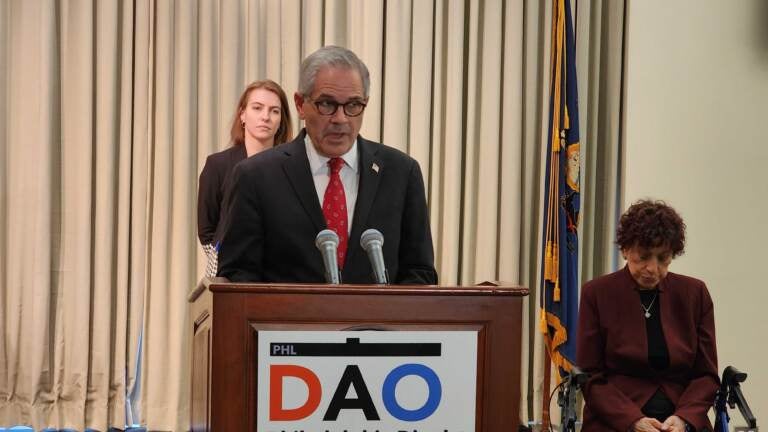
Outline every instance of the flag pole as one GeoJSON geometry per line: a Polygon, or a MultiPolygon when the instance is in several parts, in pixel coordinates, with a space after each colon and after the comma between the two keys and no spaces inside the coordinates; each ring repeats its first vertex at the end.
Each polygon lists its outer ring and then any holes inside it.
{"type": "Polygon", "coordinates": [[[541,428],[542,432],[545,432],[549,430],[551,425],[549,408],[550,402],[551,372],[551,360],[548,349],[545,343],[544,348],[544,374],[542,394],[542,417],[541,428]]]}

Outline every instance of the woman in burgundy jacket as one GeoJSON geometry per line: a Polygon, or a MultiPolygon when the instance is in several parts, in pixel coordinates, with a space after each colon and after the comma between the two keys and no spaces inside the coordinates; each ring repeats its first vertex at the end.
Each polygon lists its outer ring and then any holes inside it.
{"type": "Polygon", "coordinates": [[[719,384],[715,335],[713,305],[705,284],[700,280],[667,271],[672,259],[684,253],[685,224],[674,209],[659,201],[637,201],[622,215],[617,231],[617,243],[627,264],[623,269],[587,282],[582,289],[577,340],[577,364],[591,376],[583,390],[585,401],[583,431],[653,432],[658,431],[682,432],[712,428],[707,416],[719,384]]]}

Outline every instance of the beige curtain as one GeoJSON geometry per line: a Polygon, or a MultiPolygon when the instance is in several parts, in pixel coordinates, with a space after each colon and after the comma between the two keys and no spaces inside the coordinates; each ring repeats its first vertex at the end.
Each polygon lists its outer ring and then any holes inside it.
{"type": "MultiPolygon", "coordinates": [[[[541,235],[542,162],[547,120],[550,2],[515,0],[111,0],[0,0],[0,333],[0,427],[21,423],[42,427],[94,428],[123,427],[127,420],[147,425],[151,431],[188,429],[188,319],[186,295],[203,272],[204,258],[197,245],[195,216],[197,177],[207,155],[225,147],[235,101],[247,82],[266,77],[279,81],[290,95],[296,90],[300,59],[320,46],[333,43],[351,48],[367,63],[372,75],[371,99],[361,134],[407,152],[419,160],[425,176],[440,280],[445,285],[502,280],[531,287],[525,315],[521,422],[540,418],[542,346],[535,324],[541,235]],[[125,409],[129,393],[138,396],[130,410],[125,409]],[[140,383],[136,370],[141,358],[140,383]]],[[[603,271],[609,237],[598,235],[611,217],[619,125],[621,18],[623,7],[607,2],[579,2],[580,81],[583,159],[583,267],[590,274],[603,271]]]]}
{"type": "Polygon", "coordinates": [[[141,305],[145,290],[143,260],[146,250],[146,159],[137,158],[141,122],[132,122],[136,111],[143,112],[133,99],[132,32],[132,4],[112,2],[86,2],[2,1],[0,11],[3,110],[0,122],[2,196],[0,242],[2,295],[0,299],[2,343],[0,347],[0,424],[28,423],[38,428],[49,425],[82,428],[85,423],[103,429],[108,424],[124,424],[124,394],[133,385],[136,348],[141,322],[141,305]]]}
{"type": "Polygon", "coordinates": [[[577,56],[579,83],[579,94],[583,116],[581,120],[582,139],[589,144],[582,147],[582,168],[586,174],[582,178],[582,183],[581,264],[581,280],[586,281],[615,270],[619,265],[617,249],[614,243],[616,227],[622,204],[622,174],[623,154],[621,148],[623,120],[622,116],[623,92],[625,28],[626,1],[601,0],[579,2],[579,11],[577,56]]]}

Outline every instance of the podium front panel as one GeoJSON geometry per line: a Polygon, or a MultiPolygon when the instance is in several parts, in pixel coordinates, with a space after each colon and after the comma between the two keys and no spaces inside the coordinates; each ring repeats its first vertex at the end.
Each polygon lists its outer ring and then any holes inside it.
{"type": "MultiPolygon", "coordinates": [[[[310,332],[363,330],[360,335],[373,331],[446,332],[468,331],[476,334],[476,373],[474,403],[474,431],[516,431],[519,421],[520,381],[520,351],[522,320],[522,298],[528,291],[520,288],[478,287],[461,288],[419,287],[279,285],[254,284],[222,284],[211,286],[212,302],[210,389],[210,431],[257,430],[257,414],[271,407],[258,405],[258,391],[269,383],[259,383],[257,355],[260,332],[287,331],[310,332]]],[[[407,412],[425,413],[429,411],[428,399],[425,395],[414,405],[394,407],[395,417],[407,417],[407,412]]],[[[388,414],[387,407],[382,405],[375,408],[378,415],[388,414]]],[[[383,403],[380,388],[371,391],[380,395],[373,403],[383,403]]],[[[350,396],[345,403],[367,405],[350,396]]],[[[407,369],[411,374],[428,373],[425,369],[407,369]]],[[[294,430],[291,422],[286,422],[283,431],[294,430]]],[[[326,410],[333,391],[324,397],[326,410]]],[[[415,430],[405,421],[403,430],[415,430]]],[[[447,426],[439,431],[454,430],[447,426]]]]}

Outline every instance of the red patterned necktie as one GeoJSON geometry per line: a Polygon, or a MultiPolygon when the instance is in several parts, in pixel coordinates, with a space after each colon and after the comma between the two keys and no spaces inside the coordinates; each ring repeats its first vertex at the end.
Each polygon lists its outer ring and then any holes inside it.
{"type": "Polygon", "coordinates": [[[340,171],[344,164],[344,159],[337,157],[329,159],[328,163],[330,168],[330,179],[324,195],[323,206],[323,213],[327,223],[328,228],[336,232],[339,238],[339,243],[337,251],[338,266],[343,269],[348,240],[348,216],[344,188],[340,178],[340,171]]]}

